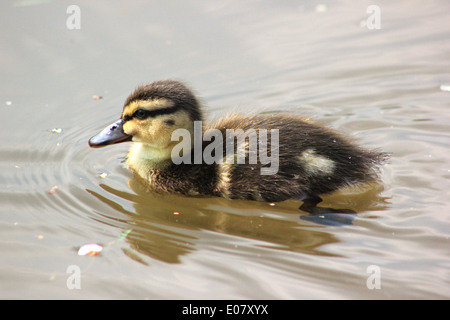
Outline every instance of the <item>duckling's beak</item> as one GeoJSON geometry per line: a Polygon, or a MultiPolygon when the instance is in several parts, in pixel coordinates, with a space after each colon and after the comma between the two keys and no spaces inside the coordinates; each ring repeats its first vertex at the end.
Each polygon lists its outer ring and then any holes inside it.
{"type": "Polygon", "coordinates": [[[123,130],[123,120],[119,118],[119,120],[105,128],[101,132],[94,136],[89,139],[89,146],[95,148],[102,147],[107,145],[114,144],[127,141],[131,141],[132,136],[126,134],[123,130]]]}

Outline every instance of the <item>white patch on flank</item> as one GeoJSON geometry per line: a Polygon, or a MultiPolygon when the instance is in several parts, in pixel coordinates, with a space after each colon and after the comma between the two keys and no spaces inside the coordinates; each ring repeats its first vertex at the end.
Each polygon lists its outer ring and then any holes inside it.
{"type": "Polygon", "coordinates": [[[334,171],[335,165],[334,161],[325,157],[326,156],[317,155],[315,149],[307,149],[298,157],[300,162],[305,169],[307,173],[312,175],[325,174],[330,174],[334,171]]]}

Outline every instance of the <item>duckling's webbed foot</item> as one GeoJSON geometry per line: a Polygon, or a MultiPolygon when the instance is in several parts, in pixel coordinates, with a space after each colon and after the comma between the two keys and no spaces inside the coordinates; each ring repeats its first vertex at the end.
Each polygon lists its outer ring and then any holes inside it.
{"type": "Polygon", "coordinates": [[[356,212],[348,209],[336,209],[324,207],[317,207],[317,204],[323,200],[317,196],[313,196],[302,199],[303,203],[299,208],[301,210],[310,213],[310,215],[301,215],[300,219],[304,220],[309,221],[323,225],[331,226],[335,226],[352,225],[353,220],[355,216],[356,212]]]}
{"type": "Polygon", "coordinates": [[[320,215],[332,213],[353,214],[354,214],[357,213],[352,210],[348,209],[336,209],[325,207],[317,207],[317,203],[323,202],[321,198],[317,196],[311,196],[304,199],[303,200],[303,204],[298,208],[301,210],[309,213],[313,215],[320,215]]]}

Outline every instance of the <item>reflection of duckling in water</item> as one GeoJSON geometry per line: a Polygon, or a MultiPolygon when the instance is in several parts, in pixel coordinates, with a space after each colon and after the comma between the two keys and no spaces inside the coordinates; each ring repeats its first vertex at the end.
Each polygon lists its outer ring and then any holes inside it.
{"type": "MultiPolygon", "coordinates": [[[[375,168],[387,158],[386,154],[363,149],[334,131],[293,115],[243,116],[234,115],[221,120],[213,125],[201,127],[201,135],[211,129],[215,129],[225,137],[228,132],[233,130],[247,133],[251,130],[255,130],[260,146],[263,139],[271,157],[276,154],[275,163],[269,163],[277,169],[271,174],[261,174],[268,163],[262,161],[261,153],[257,155],[257,163],[238,163],[230,161],[228,149],[225,156],[225,144],[220,145],[221,149],[215,149],[215,158],[223,161],[206,162],[204,158],[198,162],[196,156],[195,125],[203,119],[198,101],[192,92],[182,83],[172,80],[165,80],[138,87],[126,100],[120,120],[90,139],[88,144],[93,148],[126,141],[134,142],[128,154],[127,162],[138,178],[152,190],[189,195],[200,195],[217,196],[232,199],[242,199],[275,202],[291,199],[304,200],[301,209],[310,213],[351,212],[347,210],[336,210],[329,208],[321,208],[316,206],[321,200],[320,195],[332,192],[346,186],[370,182],[377,179],[375,168]],[[190,149],[182,154],[184,162],[175,163],[172,155],[175,148],[179,148],[179,140],[173,141],[172,135],[176,129],[182,129],[191,135],[190,149]],[[267,130],[271,134],[261,137],[261,129],[267,130]]],[[[250,157],[249,145],[251,136],[247,143],[244,136],[243,142],[246,157],[250,157]]],[[[201,155],[209,147],[204,138],[200,146],[201,155]]],[[[236,160],[236,151],[240,147],[233,144],[234,152],[230,160],[236,160]]]]}
{"type": "MultiPolygon", "coordinates": [[[[295,201],[286,201],[279,205],[270,206],[261,202],[254,202],[250,205],[239,200],[231,201],[217,197],[188,197],[176,194],[148,192],[145,186],[137,179],[133,177],[128,180],[128,186],[133,192],[123,191],[107,185],[100,184],[100,189],[115,197],[110,197],[93,190],[86,190],[92,195],[105,204],[111,207],[114,212],[122,212],[127,218],[123,220],[114,214],[114,221],[107,221],[114,225],[119,221],[126,222],[125,228],[133,229],[126,238],[131,248],[124,246],[122,249],[127,256],[143,264],[152,263],[146,257],[170,263],[182,263],[181,257],[199,249],[203,250],[206,243],[214,248],[228,248],[227,242],[231,241],[235,249],[239,251],[237,243],[242,243],[245,251],[266,247],[323,256],[337,256],[320,248],[324,245],[334,243],[339,241],[334,235],[322,230],[311,229],[309,223],[305,224],[290,217],[296,205],[295,201]],[[124,199],[133,203],[133,208],[130,212],[116,199],[124,199]],[[249,245],[248,241],[255,240],[258,245],[249,245]],[[210,240],[219,238],[223,240],[219,243],[210,240]],[[235,241],[240,237],[244,242],[235,241]],[[223,239],[220,234],[227,235],[223,239]]],[[[307,217],[321,219],[317,223],[324,224],[322,220],[327,220],[319,216],[301,215],[307,217]]],[[[348,217],[354,215],[342,215],[348,217]]]]}

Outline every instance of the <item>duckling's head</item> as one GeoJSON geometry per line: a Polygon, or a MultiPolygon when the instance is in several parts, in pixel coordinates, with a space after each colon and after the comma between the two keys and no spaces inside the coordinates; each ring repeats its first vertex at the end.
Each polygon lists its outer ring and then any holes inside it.
{"type": "Polygon", "coordinates": [[[89,140],[90,147],[101,147],[112,144],[128,141],[139,143],[139,148],[146,150],[146,158],[170,158],[170,153],[172,149],[178,142],[171,139],[173,131],[177,129],[187,129],[192,135],[194,128],[194,121],[201,121],[202,117],[199,104],[194,94],[183,83],[173,80],[160,80],[149,84],[140,86],[126,99],[121,117],[118,121],[111,125],[89,140]]]}

